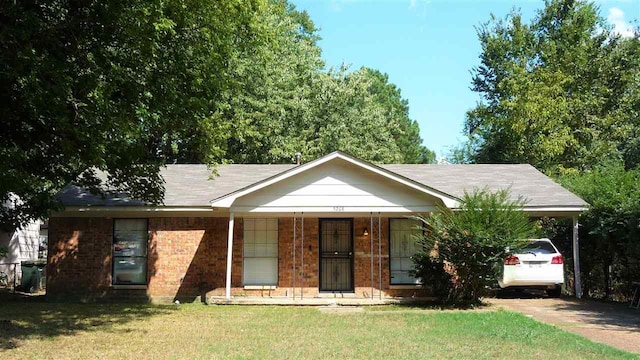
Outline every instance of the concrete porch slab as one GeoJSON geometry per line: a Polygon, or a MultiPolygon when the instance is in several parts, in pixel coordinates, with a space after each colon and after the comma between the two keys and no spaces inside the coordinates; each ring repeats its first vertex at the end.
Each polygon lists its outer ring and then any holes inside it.
{"type": "Polygon", "coordinates": [[[377,298],[341,298],[313,297],[301,299],[296,297],[295,301],[292,297],[232,297],[229,301],[223,297],[213,296],[207,298],[207,304],[224,305],[266,305],[289,306],[366,306],[398,304],[417,304],[433,302],[436,298],[385,298],[381,299],[377,298]]]}

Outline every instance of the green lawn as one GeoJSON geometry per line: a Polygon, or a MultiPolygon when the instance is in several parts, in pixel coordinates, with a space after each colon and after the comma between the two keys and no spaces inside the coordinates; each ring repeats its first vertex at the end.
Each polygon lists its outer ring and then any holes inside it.
{"type": "Polygon", "coordinates": [[[39,358],[159,359],[174,358],[361,358],[373,359],[382,358],[534,358],[591,359],[614,358],[629,359],[638,357],[537,322],[519,314],[502,311],[444,311],[397,307],[367,309],[357,312],[322,313],[316,308],[288,307],[208,306],[197,304],[174,306],[49,304],[44,303],[0,303],[0,354],[8,359],[39,358]]]}

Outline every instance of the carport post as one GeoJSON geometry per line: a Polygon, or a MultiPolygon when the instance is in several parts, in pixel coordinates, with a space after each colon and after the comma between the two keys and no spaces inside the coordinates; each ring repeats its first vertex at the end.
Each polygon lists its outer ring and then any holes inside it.
{"type": "Polygon", "coordinates": [[[226,277],[226,281],[225,296],[226,300],[231,300],[231,278],[232,256],[233,237],[234,223],[234,213],[230,212],[228,232],[227,256],[226,277]]]}
{"type": "Polygon", "coordinates": [[[579,255],[579,225],[578,220],[575,215],[572,219],[573,223],[573,248],[574,270],[574,282],[575,292],[576,298],[580,299],[582,294],[581,291],[581,281],[579,255]]]}

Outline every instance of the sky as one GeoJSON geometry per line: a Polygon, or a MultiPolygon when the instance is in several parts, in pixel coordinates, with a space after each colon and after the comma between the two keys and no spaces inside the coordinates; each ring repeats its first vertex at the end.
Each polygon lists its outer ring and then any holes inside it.
{"type": "MultiPolygon", "coordinates": [[[[479,65],[480,46],[476,33],[475,26],[487,21],[492,13],[499,17],[505,17],[514,7],[520,9],[526,22],[534,17],[537,10],[544,8],[544,1],[465,0],[291,0],[298,10],[306,10],[317,27],[322,38],[319,43],[328,66],[351,65],[353,70],[364,66],[376,69],[388,74],[390,81],[401,89],[403,97],[409,101],[410,117],[419,122],[423,144],[436,152],[438,157],[446,156],[451,148],[464,140],[463,129],[465,112],[474,106],[481,97],[470,90],[472,67],[479,65]]],[[[622,36],[630,36],[640,14],[640,0],[596,1],[601,13],[622,36]]]]}

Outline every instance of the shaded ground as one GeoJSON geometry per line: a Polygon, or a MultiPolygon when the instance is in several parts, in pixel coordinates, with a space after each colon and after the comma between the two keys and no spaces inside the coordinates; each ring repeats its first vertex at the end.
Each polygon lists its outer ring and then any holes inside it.
{"type": "Polygon", "coordinates": [[[518,293],[487,300],[490,304],[508,310],[520,312],[537,320],[583,336],[594,341],[610,345],[623,350],[640,353],[640,310],[630,309],[624,304],[567,298],[554,299],[527,293],[518,293]]]}

